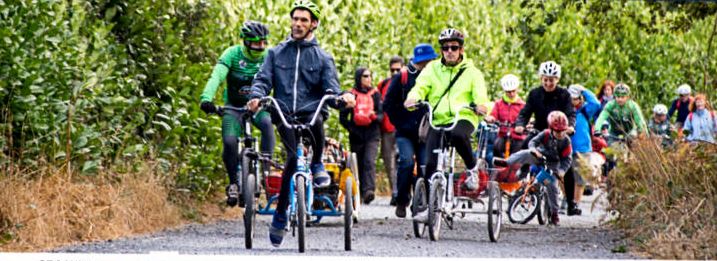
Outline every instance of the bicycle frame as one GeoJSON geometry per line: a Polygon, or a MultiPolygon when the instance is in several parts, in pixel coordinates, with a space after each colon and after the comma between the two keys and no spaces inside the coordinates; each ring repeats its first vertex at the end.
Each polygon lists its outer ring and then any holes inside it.
{"type": "Polygon", "coordinates": [[[297,143],[297,165],[296,172],[292,174],[289,187],[290,194],[289,201],[289,211],[290,217],[295,217],[297,209],[296,204],[296,186],[295,182],[296,178],[300,176],[304,178],[306,191],[307,211],[306,209],[308,215],[312,215],[313,195],[313,188],[312,175],[308,172],[307,159],[304,148],[304,130],[307,130],[316,123],[316,121],[326,101],[330,99],[337,99],[337,95],[325,95],[322,98],[311,120],[308,124],[292,124],[288,122],[281,109],[277,101],[272,96],[267,96],[261,99],[261,104],[270,103],[276,110],[283,125],[287,128],[295,131],[299,139],[297,143]]]}

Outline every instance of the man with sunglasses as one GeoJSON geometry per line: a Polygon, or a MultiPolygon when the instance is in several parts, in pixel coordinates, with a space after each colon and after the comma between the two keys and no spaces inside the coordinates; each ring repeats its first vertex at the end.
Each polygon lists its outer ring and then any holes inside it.
{"type": "MultiPolygon", "coordinates": [[[[472,60],[467,58],[464,52],[464,34],[455,29],[449,28],[440,33],[439,40],[441,46],[442,60],[430,62],[417,78],[415,86],[408,94],[404,104],[405,108],[413,108],[418,101],[427,101],[433,109],[433,124],[437,126],[448,126],[452,124],[455,114],[459,115],[456,127],[447,134],[456,150],[463,160],[467,169],[464,189],[474,191],[478,188],[477,172],[475,168],[477,163],[473,155],[471,144],[471,135],[480,120],[478,115],[485,115],[488,110],[486,105],[490,102],[488,98],[483,73],[475,67],[472,60]],[[477,105],[474,112],[463,107],[477,105]]],[[[440,146],[440,134],[432,129],[429,129],[426,144],[427,153],[425,174],[430,175],[437,169],[437,154],[431,153],[440,146]]],[[[414,218],[421,219],[426,213],[421,210],[420,214],[414,213],[414,218]]],[[[486,182],[481,179],[481,185],[486,182]]]]}
{"type": "MultiPolygon", "coordinates": [[[[380,125],[381,135],[381,154],[383,161],[385,170],[388,177],[390,186],[391,186],[392,196],[390,203],[391,207],[396,205],[397,188],[396,159],[396,129],[385,113],[380,125]]],[[[378,90],[381,94],[381,100],[384,101],[391,82],[392,77],[399,74],[402,67],[404,67],[404,61],[402,57],[398,56],[393,56],[389,62],[389,68],[391,76],[381,81],[377,86],[378,90]]]]}
{"type": "MultiPolygon", "coordinates": [[[[244,41],[243,45],[236,45],[226,49],[215,66],[211,76],[201,95],[201,109],[207,113],[216,113],[216,107],[212,101],[220,84],[226,80],[227,86],[224,91],[224,103],[238,108],[246,105],[254,76],[261,66],[266,55],[267,39],[269,35],[269,30],[265,25],[252,21],[247,21],[242,25],[240,35],[244,41]]],[[[242,133],[241,115],[231,110],[225,110],[222,119],[223,159],[230,182],[226,189],[227,204],[232,207],[238,205],[244,207],[243,197],[239,197],[241,185],[236,172],[239,164],[238,151],[238,138],[242,133]]],[[[269,114],[264,112],[258,114],[251,123],[261,131],[261,152],[270,158],[273,153],[275,145],[274,129],[269,114]]]]}

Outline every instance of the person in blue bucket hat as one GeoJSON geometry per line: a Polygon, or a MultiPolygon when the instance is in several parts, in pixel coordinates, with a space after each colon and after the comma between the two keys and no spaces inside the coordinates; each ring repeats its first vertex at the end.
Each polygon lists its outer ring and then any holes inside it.
{"type": "Polygon", "coordinates": [[[413,53],[413,57],[407,66],[401,69],[401,72],[393,76],[383,103],[383,109],[396,129],[396,143],[398,148],[397,175],[397,179],[396,216],[402,218],[406,217],[406,209],[409,205],[411,189],[412,185],[417,177],[422,177],[421,168],[417,166],[425,165],[425,144],[419,140],[418,133],[420,121],[424,114],[427,113],[427,109],[423,108],[412,111],[408,111],[403,105],[407,95],[414,86],[416,79],[424,67],[431,61],[437,58],[438,56],[430,44],[422,43],[415,46],[413,53]],[[417,168],[417,174],[414,178],[413,172],[417,168]]]}

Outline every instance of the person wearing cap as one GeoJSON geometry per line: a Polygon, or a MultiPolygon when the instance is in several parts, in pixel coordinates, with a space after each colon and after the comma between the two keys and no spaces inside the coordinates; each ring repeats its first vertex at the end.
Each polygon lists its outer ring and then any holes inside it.
{"type": "Polygon", "coordinates": [[[666,147],[672,144],[670,135],[673,130],[673,128],[669,121],[667,117],[668,110],[665,104],[656,104],[653,108],[653,115],[652,119],[648,123],[648,127],[650,134],[660,140],[663,146],[666,147]]]}
{"type": "Polygon", "coordinates": [[[575,132],[571,135],[571,139],[573,155],[572,165],[566,174],[564,181],[564,185],[567,204],[567,216],[579,215],[583,212],[578,207],[585,185],[585,181],[579,170],[579,159],[587,159],[592,151],[592,129],[591,122],[597,116],[597,112],[602,108],[595,94],[580,84],[573,84],[568,88],[576,114],[575,132]]]}
{"type": "Polygon", "coordinates": [[[623,83],[618,83],[614,89],[614,95],[616,98],[608,103],[598,117],[595,124],[596,131],[602,131],[604,136],[607,136],[607,143],[611,144],[618,140],[618,136],[627,136],[624,138],[631,138],[647,133],[647,126],[639,106],[635,101],[630,98],[630,87],[623,83]]]}
{"type": "MultiPolygon", "coordinates": [[[[333,57],[320,47],[315,35],[321,16],[320,8],[314,3],[307,0],[298,0],[293,3],[289,14],[291,18],[291,32],[287,40],[268,50],[263,64],[253,80],[250,97],[247,107],[252,111],[258,111],[260,98],[272,94],[280,105],[281,113],[292,116],[297,121],[306,123],[310,121],[324,95],[340,95],[341,102],[332,101],[328,104],[336,109],[343,104],[347,107],[353,107],[355,103],[354,95],[349,92],[341,92],[333,57]]],[[[284,145],[286,157],[282,177],[281,187],[276,208],[269,230],[269,238],[273,246],[278,247],[282,242],[286,231],[290,184],[291,179],[296,170],[298,158],[296,153],[298,145],[298,137],[296,131],[278,123],[277,129],[284,145]]],[[[331,180],[321,161],[324,149],[325,138],[323,124],[328,115],[328,108],[322,108],[322,114],[310,128],[312,148],[314,152],[309,165],[315,187],[319,188],[328,186],[331,180]]],[[[278,120],[280,117],[271,117],[278,120]]]]}
{"type": "Polygon", "coordinates": [[[690,112],[689,108],[694,99],[691,95],[691,87],[687,84],[683,84],[678,87],[676,91],[679,97],[674,100],[673,101],[668,111],[667,116],[670,121],[673,119],[678,132],[678,136],[682,136],[682,129],[684,125],[685,120],[690,112]],[[673,117],[676,111],[677,113],[676,119],[673,117]]]}
{"type": "MultiPolygon", "coordinates": [[[[391,187],[392,197],[389,204],[392,206],[396,206],[397,187],[396,175],[396,147],[395,126],[391,123],[389,118],[385,113],[380,125],[381,135],[381,155],[385,171],[388,177],[389,184],[391,187]]],[[[385,101],[385,97],[393,76],[399,74],[404,65],[404,59],[400,56],[393,56],[389,62],[389,69],[391,76],[388,77],[380,82],[377,86],[378,91],[381,93],[381,98],[382,102],[385,101]]]]}
{"type": "MultiPolygon", "coordinates": [[[[413,173],[414,167],[417,163],[418,166],[425,165],[425,144],[419,140],[418,131],[421,118],[427,112],[426,108],[409,111],[403,106],[408,94],[414,86],[417,78],[426,65],[438,57],[433,48],[430,44],[422,43],[415,46],[413,53],[413,57],[406,67],[402,68],[399,73],[392,76],[383,104],[383,109],[396,129],[396,143],[398,148],[396,209],[395,213],[397,217],[404,218],[411,196],[411,188],[415,181],[413,173]]],[[[417,168],[419,177],[423,176],[421,168],[417,168]]]]}
{"type": "Polygon", "coordinates": [[[500,127],[497,138],[494,143],[493,154],[499,157],[505,156],[505,148],[506,138],[510,139],[511,145],[509,153],[512,154],[520,150],[525,139],[525,134],[515,134],[514,129],[517,118],[520,111],[525,105],[525,103],[518,94],[520,83],[519,79],[516,75],[508,74],[501,78],[500,83],[504,93],[502,97],[496,101],[490,115],[485,117],[485,121],[490,123],[497,122],[500,127]],[[510,133],[510,137],[506,136],[510,133]]]}

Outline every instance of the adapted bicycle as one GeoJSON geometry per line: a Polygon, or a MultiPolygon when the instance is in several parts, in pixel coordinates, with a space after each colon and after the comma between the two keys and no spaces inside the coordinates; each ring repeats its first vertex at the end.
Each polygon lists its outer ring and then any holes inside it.
{"type": "Polygon", "coordinates": [[[324,95],[320,101],[318,106],[309,123],[302,123],[295,119],[287,120],[278,103],[273,97],[268,96],[261,99],[260,103],[262,107],[273,106],[279,116],[284,127],[294,130],[298,138],[297,149],[297,167],[296,172],[292,174],[289,187],[290,199],[288,209],[290,225],[287,230],[291,229],[292,236],[298,236],[298,245],[300,254],[305,252],[305,232],[307,224],[307,220],[311,215],[320,216],[344,216],[344,243],[346,252],[351,250],[351,231],[353,223],[354,197],[353,189],[355,181],[353,175],[349,175],[344,178],[342,183],[344,189],[339,192],[343,194],[343,209],[339,210],[333,207],[333,201],[324,196],[322,193],[315,194],[312,180],[313,176],[309,170],[307,162],[308,162],[307,149],[305,146],[310,127],[314,125],[326,101],[338,99],[337,95],[324,95]],[[331,212],[327,212],[313,209],[315,200],[330,204],[333,209],[331,212]]]}
{"type": "MultiPolygon", "coordinates": [[[[416,182],[412,208],[415,214],[428,208],[428,216],[426,221],[413,219],[414,234],[421,238],[427,226],[430,240],[435,241],[439,239],[441,226],[444,220],[449,229],[453,229],[456,215],[460,214],[461,219],[467,213],[480,214],[488,214],[489,237],[493,242],[497,241],[500,232],[502,197],[498,184],[493,180],[488,181],[487,189],[468,193],[457,195],[454,188],[455,158],[455,150],[448,137],[448,133],[454,129],[458,121],[458,113],[454,118],[452,124],[446,127],[435,126],[432,121],[433,113],[431,106],[426,102],[421,102],[416,106],[427,106],[429,115],[429,124],[431,128],[439,133],[439,148],[430,153],[437,153],[437,168],[427,181],[421,177],[416,182]],[[485,206],[485,211],[479,211],[472,208],[473,202],[485,206]],[[486,204],[481,197],[488,197],[488,204],[486,204]]],[[[486,162],[479,163],[485,165],[478,168],[487,168],[486,162]]],[[[474,109],[467,106],[461,109],[474,109]]]]}

